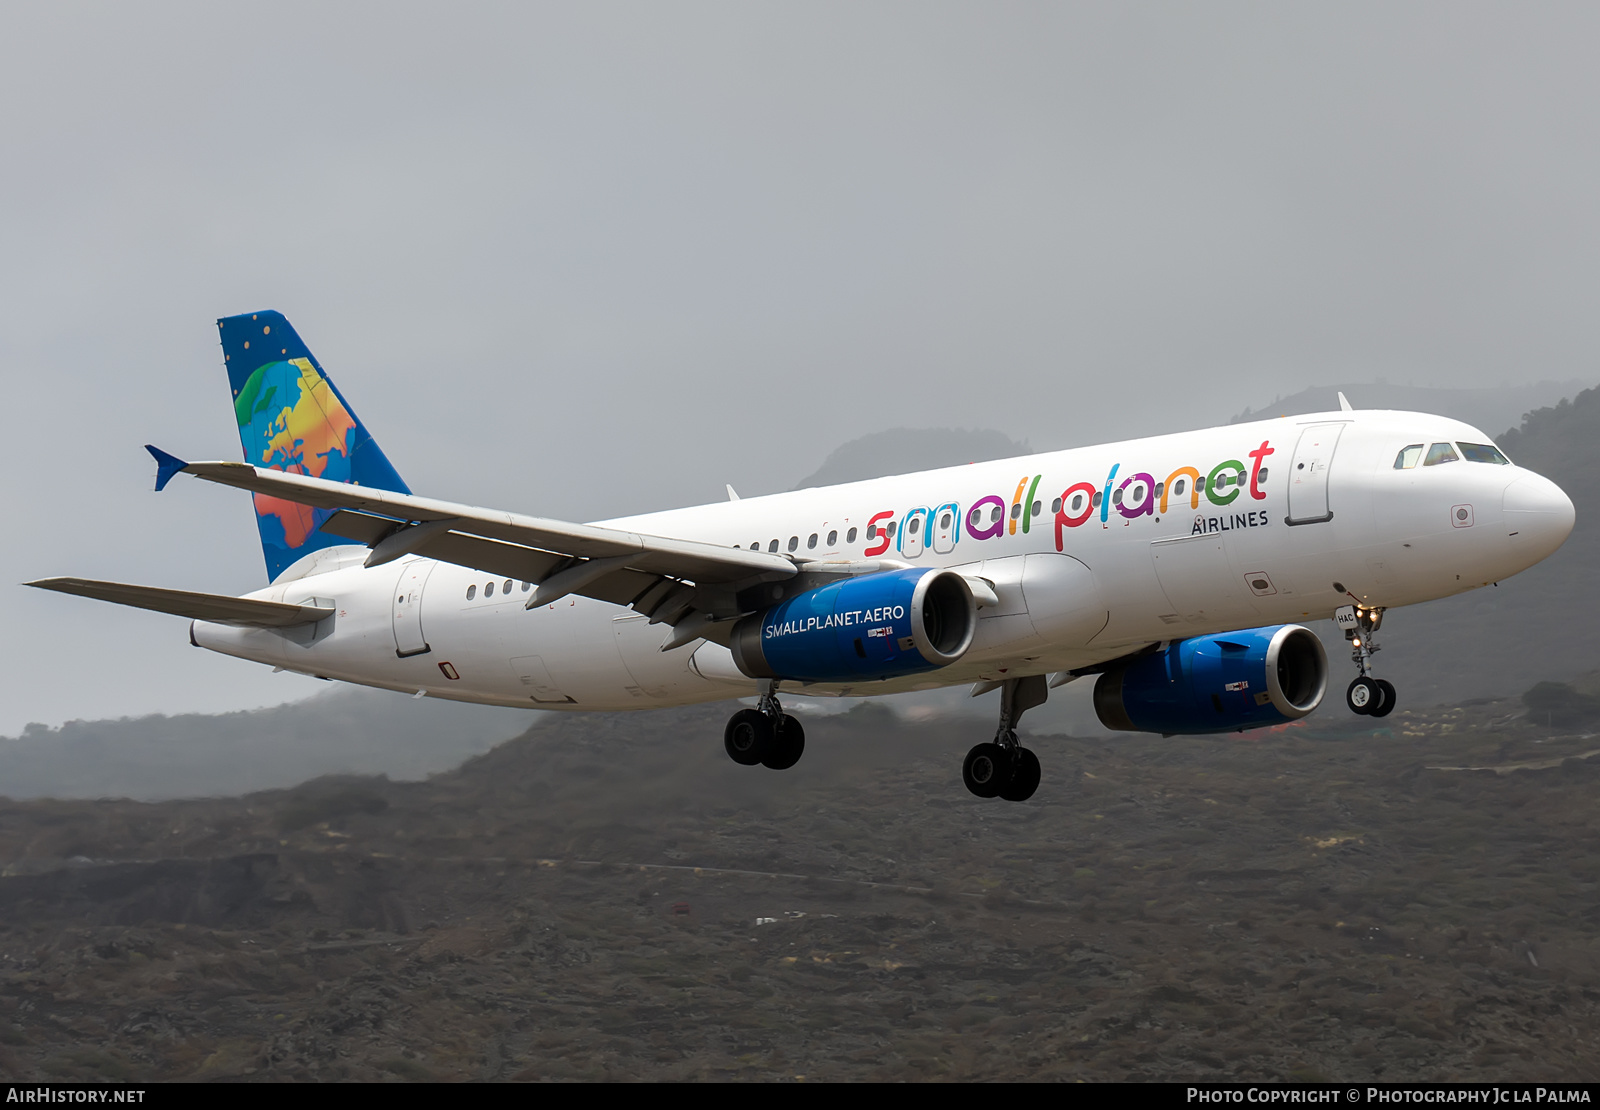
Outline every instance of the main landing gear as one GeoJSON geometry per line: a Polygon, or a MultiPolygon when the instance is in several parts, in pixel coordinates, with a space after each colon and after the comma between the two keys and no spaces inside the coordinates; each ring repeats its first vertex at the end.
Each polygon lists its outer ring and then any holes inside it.
{"type": "Polygon", "coordinates": [[[805,743],[804,731],[798,719],[783,712],[776,695],[777,683],[774,679],[762,682],[758,707],[738,710],[729,720],[725,728],[725,748],[729,757],[739,764],[749,766],[760,764],[775,770],[785,770],[795,765],[803,754],[805,743]]]}
{"type": "Polygon", "coordinates": [[[1041,780],[1041,768],[1035,753],[1019,745],[1015,728],[1025,710],[1044,703],[1049,695],[1045,676],[1031,676],[1026,678],[1006,680],[1002,685],[1000,720],[994,741],[977,745],[970,750],[963,763],[963,781],[970,792],[981,798],[999,797],[1009,801],[1025,801],[1034,794],[1041,780]]]}
{"type": "Polygon", "coordinates": [[[1381,625],[1383,608],[1365,609],[1358,606],[1345,606],[1336,612],[1335,621],[1344,630],[1346,638],[1352,645],[1351,657],[1359,672],[1346,691],[1347,706],[1355,714],[1385,718],[1396,704],[1396,688],[1388,680],[1371,678],[1371,658],[1380,649],[1374,635],[1381,625]]]}

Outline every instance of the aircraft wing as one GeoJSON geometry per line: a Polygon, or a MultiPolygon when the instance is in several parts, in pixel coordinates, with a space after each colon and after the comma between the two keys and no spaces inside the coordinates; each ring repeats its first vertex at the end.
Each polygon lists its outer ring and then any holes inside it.
{"type": "Polygon", "coordinates": [[[541,584],[529,607],[573,592],[632,607],[659,623],[677,624],[692,612],[724,618],[735,616],[731,593],[750,585],[794,577],[797,563],[782,555],[476,507],[228,461],[189,463],[150,447],[159,465],[157,489],[179,473],[304,505],[337,511],[322,525],[325,531],[372,546],[369,567],[412,553],[541,584]]]}
{"type": "Polygon", "coordinates": [[[69,577],[58,577],[28,582],[29,586],[181,616],[226,624],[278,628],[311,624],[333,615],[335,609],[313,605],[303,605],[69,577]]]}

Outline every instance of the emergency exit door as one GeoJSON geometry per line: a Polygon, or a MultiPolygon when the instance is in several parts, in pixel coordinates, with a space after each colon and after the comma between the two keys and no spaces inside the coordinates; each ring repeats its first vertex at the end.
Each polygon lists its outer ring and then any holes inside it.
{"type": "Polygon", "coordinates": [[[404,657],[427,653],[430,649],[424,634],[421,611],[424,588],[428,576],[437,565],[436,561],[425,559],[413,559],[403,565],[394,590],[393,629],[397,656],[404,657]]]}

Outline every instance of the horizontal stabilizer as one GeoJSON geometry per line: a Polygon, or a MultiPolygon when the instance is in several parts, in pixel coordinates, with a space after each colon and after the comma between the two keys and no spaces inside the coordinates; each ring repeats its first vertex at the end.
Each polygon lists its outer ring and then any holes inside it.
{"type": "Polygon", "coordinates": [[[30,586],[189,618],[236,625],[282,628],[314,623],[333,615],[334,609],[311,605],[302,605],[68,577],[59,577],[25,583],[30,586]]]}

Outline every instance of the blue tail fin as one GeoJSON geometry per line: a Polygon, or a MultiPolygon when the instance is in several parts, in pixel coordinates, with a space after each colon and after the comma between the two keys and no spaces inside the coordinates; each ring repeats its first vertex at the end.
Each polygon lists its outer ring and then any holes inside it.
{"type": "MultiPolygon", "coordinates": [[[[410,490],[285,317],[274,311],[220,318],[218,324],[245,461],[252,465],[409,494],[410,490]]],[[[316,550],[349,541],[317,531],[331,512],[256,494],[255,509],[269,580],[275,580],[292,564],[316,550]]]]}

